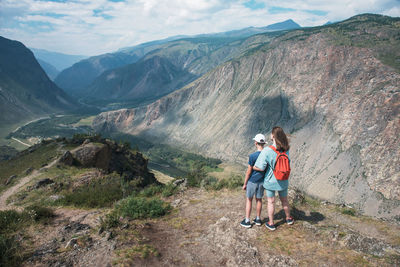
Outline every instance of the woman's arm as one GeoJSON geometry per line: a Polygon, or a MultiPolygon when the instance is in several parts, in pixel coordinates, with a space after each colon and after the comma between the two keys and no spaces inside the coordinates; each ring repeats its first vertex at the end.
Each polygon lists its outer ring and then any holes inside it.
{"type": "Polygon", "coordinates": [[[259,155],[253,167],[253,170],[260,171],[264,171],[266,168],[268,163],[267,162],[267,149],[263,149],[259,155]]]}
{"type": "Polygon", "coordinates": [[[265,171],[254,166],[252,169],[256,171],[265,171]]]}

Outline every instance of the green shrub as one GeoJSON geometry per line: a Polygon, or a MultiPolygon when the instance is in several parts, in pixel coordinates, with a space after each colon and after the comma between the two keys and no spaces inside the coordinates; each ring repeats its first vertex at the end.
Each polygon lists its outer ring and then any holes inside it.
{"type": "Polygon", "coordinates": [[[7,210],[3,211],[0,211],[0,233],[8,233],[13,232],[21,228],[21,225],[27,221],[27,217],[25,213],[20,213],[14,210],[7,210]]]}
{"type": "Polygon", "coordinates": [[[80,187],[74,191],[66,193],[63,198],[55,202],[55,204],[70,205],[78,207],[93,208],[110,207],[115,202],[123,198],[123,193],[119,179],[108,179],[106,178],[101,180],[95,181],[87,185],[80,187]]]}
{"type": "Polygon", "coordinates": [[[53,210],[49,208],[36,205],[32,205],[30,206],[25,208],[24,211],[29,215],[30,219],[36,222],[48,223],[54,216],[53,210]]]}
{"type": "Polygon", "coordinates": [[[129,219],[149,218],[153,218],[162,216],[168,213],[171,208],[169,204],[166,203],[159,199],[148,199],[141,197],[137,197],[131,196],[121,201],[116,208],[117,211],[121,216],[131,218],[129,219]]]}
{"type": "Polygon", "coordinates": [[[104,219],[101,219],[100,226],[100,227],[104,229],[108,229],[116,227],[119,225],[120,225],[120,219],[119,221],[120,216],[116,210],[113,210],[113,211],[107,214],[106,214],[104,219]]]}
{"type": "Polygon", "coordinates": [[[20,249],[18,243],[13,235],[0,234],[0,266],[20,266],[21,262],[22,262],[22,258],[20,254],[20,249]]]}
{"type": "Polygon", "coordinates": [[[163,189],[161,185],[149,185],[140,191],[137,195],[138,196],[147,197],[151,197],[162,192],[163,189]]]}
{"type": "Polygon", "coordinates": [[[0,266],[20,266],[23,259],[24,250],[20,243],[15,238],[16,234],[24,228],[34,223],[38,222],[42,223],[47,222],[54,216],[53,212],[51,209],[35,205],[25,208],[24,212],[19,212],[12,210],[0,211],[0,266]]]}
{"type": "Polygon", "coordinates": [[[178,187],[171,182],[167,184],[162,187],[162,196],[164,197],[168,197],[173,195],[178,191],[178,187]]]}
{"type": "Polygon", "coordinates": [[[199,187],[202,183],[202,182],[207,176],[206,177],[206,172],[203,165],[199,164],[199,165],[194,166],[189,172],[187,175],[187,180],[188,186],[193,187],[199,187]]]}
{"type": "Polygon", "coordinates": [[[234,176],[232,177],[226,180],[226,178],[219,180],[217,178],[213,177],[208,177],[203,180],[201,186],[208,190],[220,190],[223,188],[235,189],[236,188],[242,186],[243,182],[241,177],[239,176],[234,176]]]}
{"type": "Polygon", "coordinates": [[[345,208],[341,210],[341,213],[344,214],[352,216],[356,216],[356,211],[354,209],[350,208],[345,208]]]}

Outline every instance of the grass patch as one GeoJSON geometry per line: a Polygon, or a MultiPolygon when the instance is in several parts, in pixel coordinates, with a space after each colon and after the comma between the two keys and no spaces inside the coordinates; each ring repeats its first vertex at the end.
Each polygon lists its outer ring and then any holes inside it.
{"type": "Polygon", "coordinates": [[[112,263],[115,265],[120,265],[125,266],[125,264],[130,265],[134,265],[134,260],[138,258],[145,259],[151,256],[159,257],[159,253],[156,248],[151,245],[145,244],[138,244],[128,248],[116,251],[116,255],[119,257],[112,263]]]}
{"type": "Polygon", "coordinates": [[[37,223],[46,223],[54,217],[53,210],[39,206],[31,206],[20,212],[13,210],[0,211],[0,266],[20,266],[22,262],[26,257],[25,251],[23,246],[17,239],[18,233],[30,225],[37,223]]]}
{"type": "Polygon", "coordinates": [[[154,218],[162,216],[167,214],[171,210],[171,206],[167,203],[166,203],[159,199],[149,199],[141,197],[136,197],[132,196],[123,200],[117,205],[116,209],[117,213],[124,217],[131,219],[135,219],[154,218]]]}
{"type": "Polygon", "coordinates": [[[320,201],[309,196],[305,196],[304,201],[305,203],[314,208],[317,208],[321,206],[321,202],[320,201]]]}
{"type": "Polygon", "coordinates": [[[82,118],[82,115],[67,115],[63,116],[54,116],[36,121],[21,127],[17,131],[10,133],[8,137],[13,137],[25,139],[31,137],[44,137],[42,138],[60,136],[67,137],[71,137],[77,133],[88,133],[92,131],[91,125],[85,124],[79,124],[82,118]]]}
{"type": "Polygon", "coordinates": [[[113,177],[116,175],[111,175],[102,179],[94,181],[87,185],[78,188],[74,191],[71,191],[64,194],[64,198],[62,198],[56,201],[55,204],[58,205],[72,206],[84,208],[94,208],[111,207],[113,203],[123,198],[124,194],[121,185],[119,177],[113,177]]]}
{"type": "Polygon", "coordinates": [[[237,188],[243,185],[243,180],[241,176],[235,175],[230,178],[231,179],[224,178],[219,180],[214,177],[207,177],[202,181],[202,185],[205,189],[210,190],[220,190],[224,188],[233,189],[237,188]]]}
{"type": "Polygon", "coordinates": [[[355,209],[351,208],[340,208],[339,211],[343,214],[351,216],[356,216],[357,214],[355,209]]]}
{"type": "Polygon", "coordinates": [[[110,229],[119,226],[122,218],[133,219],[140,219],[155,218],[163,216],[170,212],[172,208],[169,204],[165,202],[160,199],[154,198],[148,198],[135,196],[131,196],[120,201],[111,212],[105,215],[104,219],[102,218],[100,223],[100,227],[104,229],[110,229]]]}
{"type": "Polygon", "coordinates": [[[46,144],[32,147],[22,152],[17,156],[11,160],[5,161],[0,162],[0,190],[5,188],[4,184],[9,177],[13,175],[17,175],[19,177],[27,175],[23,172],[32,166],[34,169],[38,169],[55,157],[60,153],[57,150],[58,146],[56,142],[51,142],[46,144]]]}

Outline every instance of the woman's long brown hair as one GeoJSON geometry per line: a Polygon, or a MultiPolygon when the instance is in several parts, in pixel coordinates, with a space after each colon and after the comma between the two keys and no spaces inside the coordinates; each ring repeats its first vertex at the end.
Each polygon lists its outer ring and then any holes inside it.
{"type": "Polygon", "coordinates": [[[274,126],[272,130],[272,136],[273,134],[277,147],[275,148],[279,151],[288,151],[290,147],[289,144],[288,139],[285,133],[281,127],[278,126],[274,126]]]}

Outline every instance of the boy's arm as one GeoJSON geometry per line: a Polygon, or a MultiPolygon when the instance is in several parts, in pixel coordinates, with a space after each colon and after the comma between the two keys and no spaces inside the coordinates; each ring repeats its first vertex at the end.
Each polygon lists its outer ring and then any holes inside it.
{"type": "Polygon", "coordinates": [[[246,190],[248,180],[249,180],[252,170],[253,167],[250,165],[248,165],[248,169],[246,171],[244,184],[242,188],[244,189],[242,190],[246,190]]]}

